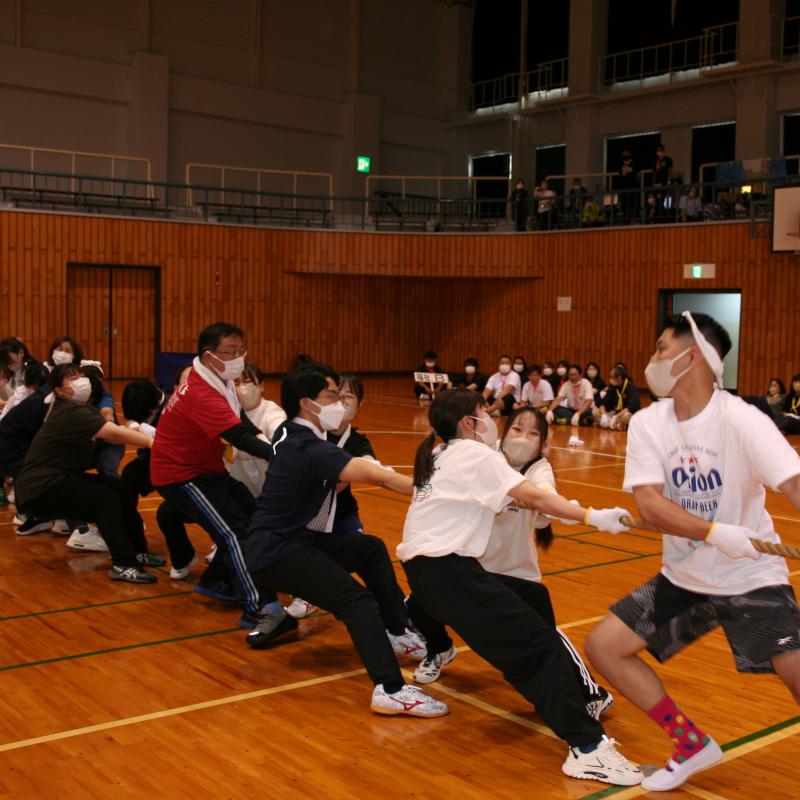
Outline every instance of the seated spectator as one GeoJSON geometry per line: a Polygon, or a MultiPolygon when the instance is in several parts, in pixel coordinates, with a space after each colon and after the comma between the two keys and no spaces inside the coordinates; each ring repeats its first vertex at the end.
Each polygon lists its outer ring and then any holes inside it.
{"type": "Polygon", "coordinates": [[[519,375],[522,382],[524,376],[527,375],[528,366],[526,361],[524,357],[520,355],[514,356],[512,367],[513,371],[519,375]]]}
{"type": "Polygon", "coordinates": [[[563,359],[557,362],[555,373],[555,380],[550,382],[554,390],[555,395],[567,381],[568,372],[570,365],[569,361],[563,359]]]}
{"type": "Polygon", "coordinates": [[[18,386],[12,393],[8,399],[0,412],[0,421],[15,407],[42,386],[47,384],[48,371],[43,365],[32,360],[25,368],[24,373],[23,384],[18,386]]]}
{"type": "Polygon", "coordinates": [[[796,374],[792,377],[791,390],[787,395],[784,402],[782,412],[776,420],[777,427],[785,434],[790,435],[800,434],[800,374],[796,374]]]}
{"type": "Polygon", "coordinates": [[[702,219],[703,213],[703,201],[699,198],[697,187],[691,186],[686,195],[681,196],[679,202],[680,218],[681,222],[694,222],[702,219]]]}
{"type": "Polygon", "coordinates": [[[66,518],[87,518],[95,520],[112,557],[112,565],[108,573],[111,580],[135,583],[153,583],[157,578],[145,570],[144,566],[162,566],[166,560],[148,552],[142,520],[137,509],[137,498],[119,478],[85,473],[91,463],[95,439],[141,447],[151,447],[153,438],[106,421],[98,410],[89,404],[92,388],[91,381],[73,363],[56,367],[49,376],[51,409],[32,442],[16,480],[15,487],[18,508],[40,519],[66,518]]]}
{"type": "Polygon", "coordinates": [[[515,230],[519,232],[526,230],[528,213],[528,192],[525,186],[525,181],[521,178],[517,180],[516,185],[509,198],[512,214],[515,224],[515,230]]]}
{"type": "Polygon", "coordinates": [[[745,396],[741,399],[750,404],[753,405],[776,421],[783,415],[783,407],[786,397],[786,391],[785,386],[779,378],[772,378],[768,387],[766,394],[762,396],[745,396]]]}
{"type": "Polygon", "coordinates": [[[576,219],[581,214],[585,204],[585,200],[588,196],[588,190],[583,186],[580,178],[574,178],[573,183],[568,196],[568,202],[571,214],[576,219]]]}
{"type": "Polygon", "coordinates": [[[514,404],[514,410],[525,407],[533,408],[546,411],[548,405],[554,398],[553,390],[549,382],[543,376],[543,369],[539,364],[534,364],[528,368],[528,379],[522,388],[521,401],[514,404]]]}
{"type": "Polygon", "coordinates": [[[633,381],[621,367],[615,366],[611,371],[604,398],[596,400],[597,404],[592,413],[594,419],[601,427],[616,430],[627,430],[631,416],[641,408],[640,393],[633,381]]]}
{"type": "Polygon", "coordinates": [[[581,425],[591,425],[593,421],[592,413],[593,397],[592,385],[583,375],[582,369],[578,364],[569,365],[567,382],[562,385],[546,413],[547,423],[568,424],[574,427],[581,425]]]}
{"type": "Polygon", "coordinates": [[[645,208],[645,223],[654,223],[658,221],[660,215],[659,210],[659,205],[657,196],[652,192],[648,192],[646,197],[645,208]]]}
{"type": "Polygon", "coordinates": [[[538,227],[541,229],[550,229],[556,226],[557,220],[556,195],[554,191],[550,189],[547,180],[542,180],[541,184],[534,189],[534,196],[537,206],[538,227]]]}
{"type": "Polygon", "coordinates": [[[72,364],[80,365],[84,359],[84,354],[80,345],[74,338],[67,336],[63,336],[56,339],[50,346],[48,358],[44,363],[45,367],[50,370],[59,365],[72,364]]]}
{"type": "MultiPolygon", "coordinates": [[[[448,388],[445,382],[438,382],[427,383],[415,381],[414,390],[416,396],[421,405],[430,401],[440,392],[448,388]]],[[[423,363],[417,366],[414,373],[446,374],[437,363],[438,354],[430,349],[423,355],[423,363]]]]}
{"type": "Polygon", "coordinates": [[[551,386],[554,393],[557,391],[560,385],[561,381],[559,377],[556,373],[556,364],[551,361],[545,361],[543,366],[542,373],[543,376],[551,386]]]}
{"type": "Polygon", "coordinates": [[[586,378],[589,380],[592,385],[595,405],[597,402],[599,392],[605,388],[605,384],[601,376],[601,370],[599,366],[596,362],[589,362],[586,366],[584,373],[586,378]]]}
{"type": "Polygon", "coordinates": [[[479,363],[477,359],[473,357],[467,357],[464,362],[464,373],[457,376],[454,385],[458,388],[465,388],[481,393],[485,387],[488,377],[479,371],[479,363]]]}
{"type": "Polygon", "coordinates": [[[500,355],[498,363],[498,371],[491,376],[488,380],[482,394],[487,403],[487,413],[496,416],[502,414],[507,416],[512,412],[515,402],[521,402],[521,382],[518,374],[512,370],[512,358],[508,355],[500,355]]]}
{"type": "Polygon", "coordinates": [[[598,203],[591,197],[586,197],[584,201],[582,216],[582,224],[588,227],[604,225],[605,220],[605,216],[604,212],[598,203]]]}
{"type": "Polygon", "coordinates": [[[0,340],[0,369],[5,373],[7,394],[0,401],[0,407],[4,406],[6,401],[17,387],[24,385],[24,369],[33,360],[24,342],[16,337],[8,337],[0,340]]]}

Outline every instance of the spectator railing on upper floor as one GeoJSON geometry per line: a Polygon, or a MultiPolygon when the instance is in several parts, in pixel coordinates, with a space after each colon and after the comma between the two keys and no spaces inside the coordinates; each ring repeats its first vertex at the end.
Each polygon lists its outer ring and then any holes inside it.
{"type": "MultiPolygon", "coordinates": [[[[291,184],[291,190],[285,193],[294,197],[298,196],[298,179],[305,178],[313,179],[315,183],[322,183],[324,188],[322,193],[330,197],[335,196],[333,173],[297,170],[285,170],[256,167],[245,167],[195,162],[188,162],[185,169],[185,183],[189,188],[188,205],[191,206],[193,198],[192,191],[192,172],[202,171],[219,177],[218,183],[224,200],[226,191],[230,189],[237,191],[253,191],[258,195],[271,190],[262,188],[262,182],[267,178],[288,179],[291,184]],[[232,184],[229,176],[234,176],[240,180],[249,178],[255,180],[255,186],[247,186],[232,184]]],[[[209,184],[208,176],[199,183],[204,186],[209,184]]]]}
{"type": "Polygon", "coordinates": [[[703,28],[702,35],[637,49],[608,54],[601,58],[601,74],[608,91],[644,88],[657,83],[669,83],[699,77],[700,72],[735,63],[738,56],[738,22],[703,28]]]}
{"type": "MultiPolygon", "coordinates": [[[[519,209],[505,195],[496,197],[403,195],[389,190],[379,190],[369,198],[260,192],[214,186],[192,185],[22,170],[0,169],[0,202],[5,207],[76,213],[119,215],[263,226],[441,232],[512,231],[519,219],[519,209]]],[[[551,197],[543,213],[539,213],[541,199],[531,194],[525,204],[524,220],[526,230],[567,230],[594,227],[680,222],[682,197],[694,185],[700,199],[699,218],[705,220],[749,219],[752,225],[771,218],[773,187],[800,183],[800,176],[756,176],[721,180],[684,185],[676,183],[660,186],[626,189],[614,189],[613,176],[604,173],[599,177],[612,180],[610,187],[604,182],[599,191],[589,185],[579,195],[568,191],[551,197]]]]}
{"type": "Polygon", "coordinates": [[[492,79],[472,83],[459,91],[459,105],[465,105],[468,110],[492,109],[509,104],[533,105],[541,102],[566,96],[568,91],[569,69],[569,59],[563,58],[540,63],[532,70],[525,73],[511,73],[492,79]]]}

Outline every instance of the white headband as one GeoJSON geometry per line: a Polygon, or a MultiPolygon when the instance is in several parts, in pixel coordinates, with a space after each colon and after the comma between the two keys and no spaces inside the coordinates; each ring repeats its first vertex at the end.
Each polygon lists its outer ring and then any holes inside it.
{"type": "Polygon", "coordinates": [[[724,364],[718,352],[708,341],[697,326],[690,311],[683,311],[682,315],[689,323],[696,343],[708,365],[714,374],[716,379],[716,386],[721,389],[723,388],[723,378],[724,364]]]}

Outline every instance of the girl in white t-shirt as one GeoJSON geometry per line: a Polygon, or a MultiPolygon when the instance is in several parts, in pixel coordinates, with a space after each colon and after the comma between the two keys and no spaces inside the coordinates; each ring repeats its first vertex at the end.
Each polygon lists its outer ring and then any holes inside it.
{"type": "MultiPolygon", "coordinates": [[[[537,545],[547,550],[553,540],[550,518],[533,509],[510,505],[495,517],[490,538],[484,553],[478,560],[484,569],[493,574],[527,603],[543,619],[555,629],[555,617],[548,590],[541,582],[537,545]]],[[[540,410],[522,407],[511,415],[498,448],[511,466],[539,489],[556,495],[556,486],[552,467],[544,455],[548,434],[548,423],[540,410]]],[[[415,599],[410,597],[409,607],[428,644],[428,654],[415,671],[415,682],[430,683],[439,677],[442,668],[457,656],[454,646],[443,625],[428,620],[416,608],[415,599]]],[[[582,686],[588,712],[596,718],[614,702],[612,696],[597,684],[574,646],[564,633],[557,630],[573,663],[576,676],[582,686]]]]}
{"type": "Polygon", "coordinates": [[[468,390],[443,391],[432,403],[428,415],[433,430],[418,448],[414,469],[415,493],[404,525],[403,540],[397,551],[409,581],[414,602],[430,619],[454,629],[472,650],[502,672],[507,681],[535,706],[543,721],[570,746],[568,756],[562,768],[566,775],[624,785],[638,785],[643,775],[616,750],[613,741],[606,738],[599,722],[590,716],[571,661],[556,630],[500,578],[486,570],[478,560],[485,554],[495,519],[513,500],[549,515],[588,523],[605,530],[618,531],[626,529],[619,522],[624,509],[585,510],[551,491],[537,487],[511,466],[497,449],[494,420],[485,412],[483,399],[468,390]],[[437,436],[445,443],[433,450],[437,436]]]}

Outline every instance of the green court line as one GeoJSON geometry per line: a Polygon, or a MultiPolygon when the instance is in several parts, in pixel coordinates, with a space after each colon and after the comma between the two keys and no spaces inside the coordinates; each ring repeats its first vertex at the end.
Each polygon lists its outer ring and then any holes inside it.
{"type": "Polygon", "coordinates": [[[93,604],[89,604],[72,607],[53,609],[35,612],[28,612],[20,614],[0,617],[0,622],[62,613],[125,604],[192,594],[194,592],[188,591],[175,592],[156,595],[116,600],[93,604]]]}
{"type": "Polygon", "coordinates": [[[631,555],[641,555],[639,551],[634,551],[629,549],[607,544],[600,542],[588,541],[578,538],[574,538],[574,541],[584,545],[599,547],[624,553],[631,555]]]}
{"type": "MultiPolygon", "coordinates": [[[[750,742],[755,741],[771,734],[789,727],[800,722],[800,716],[794,717],[764,728],[726,743],[721,746],[722,751],[728,751],[739,747],[750,742]]],[[[613,786],[580,798],[580,800],[601,800],[632,788],[625,786],[613,786]]]]}
{"type": "Polygon", "coordinates": [[[661,552],[655,553],[643,554],[615,560],[568,568],[543,573],[542,576],[545,577],[567,573],[591,569],[593,568],[607,566],[625,562],[658,556],[661,556],[661,552]]]}
{"type": "Polygon", "coordinates": [[[0,672],[8,671],[54,663],[63,661],[80,659],[88,657],[119,652],[195,639],[229,633],[243,630],[236,627],[196,634],[192,634],[183,636],[104,649],[51,658],[28,662],[24,662],[0,667],[0,672]]]}

